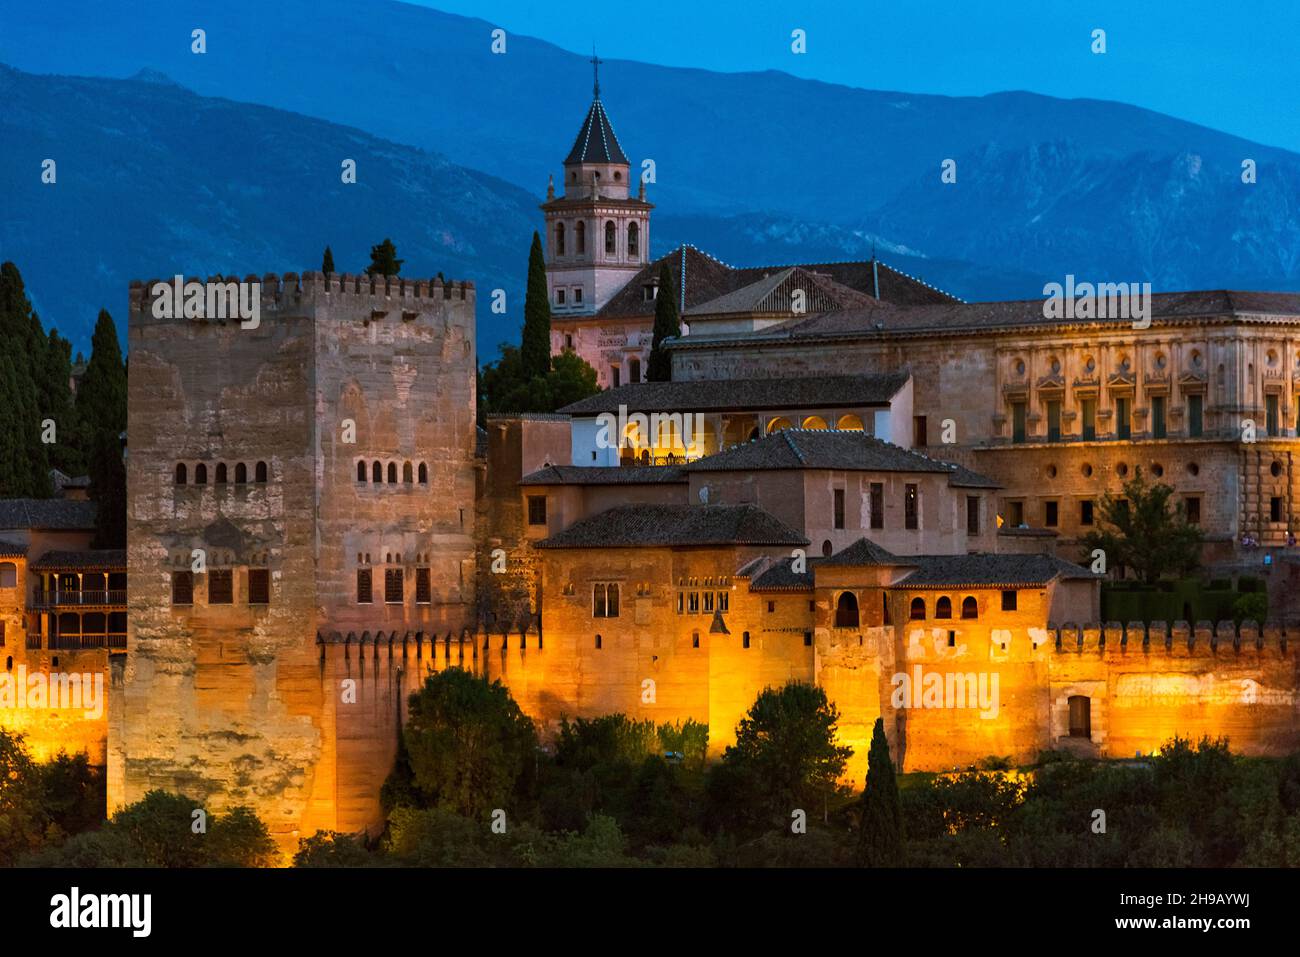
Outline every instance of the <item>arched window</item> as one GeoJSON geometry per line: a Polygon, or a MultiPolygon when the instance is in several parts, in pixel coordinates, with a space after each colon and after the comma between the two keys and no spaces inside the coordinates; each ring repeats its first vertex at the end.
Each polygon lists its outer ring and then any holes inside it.
{"type": "Polygon", "coordinates": [[[266,483],[268,479],[268,469],[267,464],[263,461],[258,461],[255,467],[255,481],[258,483],[266,483]]]}
{"type": "Polygon", "coordinates": [[[606,255],[614,255],[616,248],[616,229],[614,221],[607,221],[605,229],[605,251],[606,255]]]}
{"type": "Polygon", "coordinates": [[[952,615],[952,605],[949,597],[944,596],[937,599],[934,618],[938,619],[951,619],[952,615]]]}
{"type": "Polygon", "coordinates": [[[227,480],[227,467],[225,463],[218,463],[216,467],[215,480],[215,484],[226,484],[227,480]]]}
{"type": "Polygon", "coordinates": [[[363,461],[357,461],[357,476],[356,480],[361,483],[366,483],[367,474],[366,463],[363,461]]]}
{"type": "Polygon", "coordinates": [[[634,221],[629,223],[627,233],[627,253],[629,257],[636,257],[638,254],[639,240],[639,227],[637,222],[634,221]]]}
{"type": "Polygon", "coordinates": [[[183,463],[177,463],[175,470],[175,484],[179,485],[183,485],[187,483],[187,466],[183,463]]]}
{"type": "Polygon", "coordinates": [[[843,431],[863,431],[863,424],[861,418],[855,414],[849,413],[840,417],[836,424],[837,429],[843,431]]]}
{"type": "Polygon", "coordinates": [[[913,599],[910,605],[910,614],[909,616],[911,620],[925,620],[926,614],[925,602],[923,598],[918,596],[913,599]]]}
{"type": "Polygon", "coordinates": [[[372,466],[372,482],[375,484],[380,484],[383,480],[382,464],[376,460],[372,466]]]}
{"type": "Polygon", "coordinates": [[[974,596],[968,596],[962,600],[961,613],[961,619],[973,620],[978,618],[977,602],[974,596]]]}
{"type": "Polygon", "coordinates": [[[200,463],[195,466],[194,482],[198,485],[207,485],[207,469],[205,464],[200,463]]]}
{"type": "Polygon", "coordinates": [[[565,224],[561,222],[556,224],[555,235],[556,256],[560,256],[565,255],[565,224]]]}
{"type": "Polygon", "coordinates": [[[396,463],[390,462],[387,469],[387,479],[389,484],[397,484],[397,468],[396,463]]]}
{"type": "Polygon", "coordinates": [[[824,540],[822,547],[822,553],[823,557],[831,557],[833,553],[833,546],[830,540],[824,540]]]}
{"type": "Polygon", "coordinates": [[[247,481],[247,466],[243,463],[238,463],[235,468],[235,484],[245,484],[247,481]]]}
{"type": "Polygon", "coordinates": [[[428,472],[426,463],[421,462],[418,467],[418,482],[421,484],[428,484],[428,472]]]}
{"type": "Polygon", "coordinates": [[[575,224],[575,250],[577,254],[585,254],[585,222],[580,221],[575,224]]]}
{"type": "Polygon", "coordinates": [[[859,627],[859,615],[858,606],[855,595],[849,592],[844,592],[837,598],[835,621],[835,627],[859,627]]]}
{"type": "Polygon", "coordinates": [[[403,482],[410,485],[413,481],[413,468],[412,463],[408,461],[403,465],[403,482]]]}

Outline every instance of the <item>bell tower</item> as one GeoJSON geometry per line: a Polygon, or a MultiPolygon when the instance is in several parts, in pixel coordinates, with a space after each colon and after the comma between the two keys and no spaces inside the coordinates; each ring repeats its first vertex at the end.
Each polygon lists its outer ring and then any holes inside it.
{"type": "Polygon", "coordinates": [[[562,193],[557,196],[553,179],[548,185],[546,202],[541,205],[546,221],[546,259],[551,310],[554,317],[591,316],[649,262],[649,215],[653,205],[645,201],[644,184],[639,182],[635,197],[631,195],[630,164],[618,141],[600,97],[598,69],[601,62],[593,54],[593,100],[563,166],[562,193]]]}

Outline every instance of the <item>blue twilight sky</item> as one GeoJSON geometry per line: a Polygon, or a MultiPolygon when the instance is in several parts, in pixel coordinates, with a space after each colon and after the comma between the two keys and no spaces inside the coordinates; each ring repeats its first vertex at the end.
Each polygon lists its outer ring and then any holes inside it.
{"type": "Polygon", "coordinates": [[[594,40],[602,57],[732,72],[777,69],[799,76],[865,88],[956,95],[1024,90],[1065,98],[1091,97],[1131,103],[1265,143],[1300,150],[1300,0],[981,0],[861,0],[798,2],[771,0],[659,0],[647,4],[583,0],[544,3],[527,0],[412,0],[445,11],[482,18],[506,30],[538,37],[570,51],[589,53],[594,40]],[[807,54],[795,55],[789,50],[792,29],[806,30],[807,54]],[[1091,54],[1091,32],[1098,27],[1106,31],[1107,54],[1091,54]]]}

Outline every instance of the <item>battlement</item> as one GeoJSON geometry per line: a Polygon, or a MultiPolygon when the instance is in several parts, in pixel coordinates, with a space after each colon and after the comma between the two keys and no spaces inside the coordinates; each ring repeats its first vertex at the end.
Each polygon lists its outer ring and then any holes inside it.
{"type": "Polygon", "coordinates": [[[1255,621],[1244,621],[1239,628],[1231,621],[1198,621],[1194,625],[1180,620],[1172,623],[1154,621],[1147,625],[1141,622],[1068,623],[1048,625],[1048,642],[1053,652],[1065,654],[1166,654],[1176,657],[1266,653],[1289,656],[1300,637],[1300,629],[1270,624],[1261,628],[1255,621]]]}
{"type": "MultiPolygon", "coordinates": [[[[238,276],[186,277],[183,283],[218,284],[241,283],[260,283],[261,309],[266,310],[290,309],[320,297],[339,297],[344,303],[361,300],[390,302],[397,299],[405,302],[474,301],[474,283],[467,280],[443,282],[437,278],[425,279],[314,272],[288,273],[281,275],[274,274],[238,276]]],[[[160,282],[174,288],[175,277],[164,279],[132,280],[129,285],[129,310],[150,315],[156,298],[152,292],[160,282]]]]}

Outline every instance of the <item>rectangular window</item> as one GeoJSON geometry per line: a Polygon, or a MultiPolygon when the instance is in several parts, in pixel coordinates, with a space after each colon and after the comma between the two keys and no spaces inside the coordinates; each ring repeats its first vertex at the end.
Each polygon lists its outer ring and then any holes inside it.
{"type": "Polygon", "coordinates": [[[580,287],[575,287],[572,292],[572,299],[575,305],[583,303],[583,289],[580,287]]]}
{"type": "Polygon", "coordinates": [[[1270,500],[1270,521],[1276,523],[1282,521],[1282,498],[1274,495],[1270,500]]]}
{"type": "Polygon", "coordinates": [[[593,587],[593,617],[602,618],[619,618],[619,583],[595,583],[593,587]]]}
{"type": "Polygon", "coordinates": [[[717,606],[719,611],[725,614],[729,612],[729,592],[723,591],[717,593],[717,606]]]}
{"type": "Polygon", "coordinates": [[[883,483],[871,483],[869,504],[870,512],[870,529],[884,529],[884,500],[883,483]]]}
{"type": "Polygon", "coordinates": [[[1089,526],[1093,525],[1093,519],[1094,503],[1090,500],[1084,500],[1080,502],[1080,525],[1089,526]]]}
{"type": "Polygon", "coordinates": [[[1013,501],[1008,503],[1008,513],[1009,519],[1008,524],[1012,527],[1020,527],[1024,525],[1024,501],[1013,501]]]}
{"type": "Polygon", "coordinates": [[[193,605],[193,598],[194,575],[192,571],[173,571],[172,576],[172,605],[193,605]]]}
{"type": "Polygon", "coordinates": [[[919,447],[924,447],[928,445],[927,424],[927,416],[914,416],[914,446],[919,447]]]}
{"type": "Polygon", "coordinates": [[[418,567],[416,570],[416,604],[431,604],[431,570],[427,567],[418,567]]]}
{"type": "Polygon", "coordinates": [[[917,484],[907,483],[905,487],[905,528],[909,530],[915,530],[919,527],[918,514],[918,502],[919,490],[917,484]]]}
{"type": "Polygon", "coordinates": [[[402,604],[404,600],[404,579],[403,570],[399,568],[385,569],[385,581],[384,585],[385,603],[390,604],[402,604]]]}
{"type": "Polygon", "coordinates": [[[1277,437],[1280,433],[1279,398],[1277,393],[1270,393],[1265,395],[1266,407],[1266,430],[1269,437],[1277,437]]]}
{"type": "Polygon", "coordinates": [[[618,365],[611,366],[612,385],[616,388],[621,385],[621,370],[618,365]]]}
{"type": "Polygon", "coordinates": [[[546,496],[538,495],[528,495],[527,499],[528,511],[528,525],[533,526],[545,526],[547,522],[546,496]]]}
{"type": "Polygon", "coordinates": [[[714,610],[714,603],[715,593],[710,591],[703,592],[703,611],[707,614],[712,614],[714,610]]]}
{"type": "Polygon", "coordinates": [[[1152,437],[1158,439],[1166,438],[1166,400],[1164,396],[1154,396],[1151,400],[1152,430],[1152,437]]]}
{"type": "Polygon", "coordinates": [[[980,498],[977,496],[967,496],[966,501],[966,516],[967,534],[975,536],[980,534],[980,498]]]}
{"type": "Polygon", "coordinates": [[[689,614],[698,614],[700,610],[700,601],[699,592],[693,591],[688,593],[687,609],[689,614]]]}
{"type": "Polygon", "coordinates": [[[231,569],[210,569],[208,573],[208,604],[233,604],[233,573],[231,569]]]}
{"type": "Polygon", "coordinates": [[[1081,408],[1082,424],[1082,432],[1081,436],[1084,441],[1091,441],[1096,439],[1096,400],[1090,398],[1082,400],[1081,408]]]}
{"type": "Polygon", "coordinates": [[[356,573],[356,585],[357,603],[372,603],[372,570],[368,568],[359,568],[356,573]]]}
{"type": "Polygon", "coordinates": [[[1199,394],[1194,394],[1187,397],[1188,433],[1189,437],[1201,437],[1203,433],[1203,396],[1199,394]]]}
{"type": "Polygon", "coordinates": [[[845,529],[845,489],[833,489],[833,527],[836,529],[845,529]]]}
{"type": "Polygon", "coordinates": [[[249,568],[248,573],[248,604],[269,605],[270,577],[269,569],[261,568],[249,568]]]}
{"type": "Polygon", "coordinates": [[[1184,500],[1186,520],[1189,524],[1199,524],[1201,517],[1201,501],[1199,497],[1189,497],[1184,500]]]}
{"type": "Polygon", "coordinates": [[[1130,399],[1124,397],[1115,399],[1116,431],[1116,436],[1120,439],[1130,439],[1131,433],[1130,399]]]}
{"type": "Polygon", "coordinates": [[[1044,525],[1049,528],[1054,528],[1058,526],[1058,503],[1055,501],[1048,501],[1044,503],[1044,525]]]}
{"type": "Polygon", "coordinates": [[[7,622],[3,621],[0,621],[0,647],[4,646],[6,642],[6,628],[7,622]]]}
{"type": "Polygon", "coordinates": [[[1017,610],[1017,592],[1013,590],[1004,590],[1001,594],[1001,607],[1003,611],[1013,611],[1017,610]]]}
{"type": "Polygon", "coordinates": [[[1012,402],[1012,441],[1018,444],[1026,442],[1026,402],[1012,402]]]}
{"type": "Polygon", "coordinates": [[[685,592],[679,591],[677,594],[677,599],[676,608],[677,614],[683,614],[685,610],[685,592]]]}
{"type": "Polygon", "coordinates": [[[1049,442],[1059,442],[1061,439],[1061,402],[1056,400],[1047,402],[1047,438],[1049,442]]]}
{"type": "Polygon", "coordinates": [[[557,305],[561,306],[565,305],[566,299],[566,289],[558,288],[555,292],[557,305]]]}

